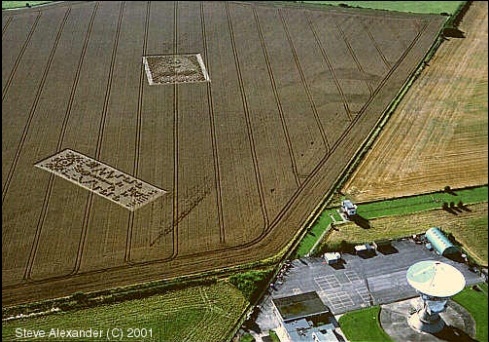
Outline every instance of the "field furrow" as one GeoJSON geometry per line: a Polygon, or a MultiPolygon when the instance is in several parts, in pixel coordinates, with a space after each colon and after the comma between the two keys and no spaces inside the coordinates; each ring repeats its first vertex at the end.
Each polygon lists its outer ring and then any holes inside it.
{"type": "MultiPolygon", "coordinates": [[[[142,120],[140,148],[139,172],[138,177],[169,192],[135,212],[130,239],[130,253],[129,258],[131,262],[137,262],[170,258],[177,249],[174,249],[173,212],[172,202],[173,198],[174,156],[174,138],[172,130],[174,125],[174,90],[172,85],[149,86],[146,76],[144,82],[144,105],[142,109],[142,120]]],[[[173,53],[174,29],[174,4],[170,2],[153,2],[151,8],[147,47],[147,55],[168,55],[173,53]],[[158,25],[163,21],[167,25],[158,25]]],[[[142,47],[142,26],[138,40],[142,47]]],[[[138,63],[143,63],[141,55],[138,63]]]]}
{"type": "Polygon", "coordinates": [[[233,5],[230,9],[230,19],[233,23],[238,61],[240,65],[244,94],[246,98],[249,124],[249,135],[253,143],[256,154],[256,162],[255,171],[261,184],[269,221],[273,220],[286,202],[295,191],[297,187],[296,179],[292,167],[291,155],[289,151],[277,108],[276,98],[274,98],[270,84],[270,76],[267,69],[265,60],[251,6],[233,5]],[[249,17],[250,21],[238,20],[242,17],[249,17]]]}
{"type": "MultiPolygon", "coordinates": [[[[221,239],[216,200],[215,173],[212,146],[212,141],[209,116],[209,109],[206,82],[201,82],[178,85],[179,111],[179,175],[178,179],[179,207],[179,212],[182,218],[179,224],[179,251],[182,255],[211,250],[220,244],[221,239]],[[199,173],[195,174],[195,169],[199,169],[199,173]],[[194,236],[201,236],[196,241],[194,236]]],[[[202,54],[203,50],[202,28],[200,26],[200,4],[196,2],[179,4],[178,31],[179,35],[178,54],[202,54]]]]}
{"type": "Polygon", "coordinates": [[[287,46],[280,43],[287,39],[285,31],[280,29],[282,24],[277,9],[266,9],[257,11],[257,21],[262,30],[264,43],[270,60],[270,67],[277,90],[279,100],[283,113],[285,126],[290,137],[294,158],[296,162],[298,175],[302,180],[309,175],[313,166],[327,152],[327,148],[322,141],[318,124],[315,119],[313,109],[309,103],[304,87],[295,87],[294,85],[301,80],[297,67],[289,67],[294,64],[294,55],[287,46]],[[296,108],[301,108],[300,112],[296,108]]]}

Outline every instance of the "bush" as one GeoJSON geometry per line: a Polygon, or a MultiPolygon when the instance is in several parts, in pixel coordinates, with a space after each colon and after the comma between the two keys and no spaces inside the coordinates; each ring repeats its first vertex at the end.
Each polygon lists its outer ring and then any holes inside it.
{"type": "Polygon", "coordinates": [[[246,333],[242,335],[239,341],[242,342],[255,342],[256,340],[250,333],[246,333]]]}
{"type": "Polygon", "coordinates": [[[76,301],[77,304],[86,304],[88,299],[86,294],[82,292],[76,292],[72,295],[72,299],[76,301]]]}
{"type": "Polygon", "coordinates": [[[270,330],[269,332],[269,336],[272,342],[280,342],[280,340],[277,334],[274,330],[270,330]]]}
{"type": "Polygon", "coordinates": [[[251,303],[254,303],[258,298],[259,293],[261,288],[267,284],[270,279],[271,274],[270,270],[263,271],[257,270],[252,270],[250,271],[234,275],[229,278],[230,283],[236,286],[251,303]]]}

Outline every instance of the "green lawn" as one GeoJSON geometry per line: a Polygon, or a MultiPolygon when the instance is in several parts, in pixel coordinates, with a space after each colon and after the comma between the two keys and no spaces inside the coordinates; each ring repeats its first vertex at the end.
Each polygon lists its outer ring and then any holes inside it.
{"type": "Polygon", "coordinates": [[[337,6],[341,4],[345,4],[354,7],[368,8],[372,9],[383,10],[418,13],[437,14],[443,13],[453,14],[464,1],[299,1],[305,3],[331,5],[337,6]]]}
{"type": "Polygon", "coordinates": [[[445,192],[439,192],[423,195],[395,199],[383,201],[358,204],[357,213],[366,219],[376,218],[385,216],[400,215],[433,209],[441,208],[444,201],[448,203],[453,202],[456,204],[461,201],[465,204],[470,204],[484,202],[488,201],[488,185],[480,187],[456,190],[452,194],[445,192]]]}
{"type": "Polygon", "coordinates": [[[340,317],[338,322],[347,339],[352,342],[376,342],[393,341],[384,331],[380,325],[379,320],[380,306],[374,306],[365,309],[349,312],[340,317]]]}
{"type": "Polygon", "coordinates": [[[334,216],[336,220],[341,220],[338,213],[337,213],[336,209],[329,209],[322,212],[318,219],[313,225],[311,229],[302,240],[299,245],[295,253],[295,258],[299,258],[308,254],[313,246],[317,242],[321,235],[333,221],[330,215],[334,216]]]}
{"type": "MultiPolygon", "coordinates": [[[[110,305],[103,305],[92,308],[5,322],[2,323],[2,341],[32,340],[32,338],[18,338],[23,329],[42,330],[49,334],[51,329],[80,330],[86,330],[91,329],[104,332],[102,338],[90,338],[89,341],[106,341],[107,332],[111,333],[113,329],[121,328],[124,335],[124,340],[149,341],[180,341],[184,340],[215,342],[228,335],[246,308],[248,303],[238,289],[224,281],[208,286],[197,286],[173,291],[139,300],[132,300],[110,305]],[[134,338],[139,333],[139,338],[133,339],[129,338],[130,329],[134,329],[134,338]]],[[[69,338],[64,340],[86,341],[88,338],[69,338]]],[[[113,332],[121,333],[117,329],[113,332]]]]}
{"type": "Polygon", "coordinates": [[[488,341],[489,336],[488,333],[488,284],[484,283],[477,285],[481,292],[477,292],[470,287],[465,288],[463,291],[453,297],[453,300],[465,307],[469,311],[476,322],[476,339],[479,341],[488,341]]]}
{"type": "Polygon", "coordinates": [[[277,334],[274,330],[270,330],[269,332],[269,336],[272,342],[281,342],[277,334]]]}
{"type": "Polygon", "coordinates": [[[27,3],[31,6],[34,6],[49,3],[54,1],[2,1],[2,9],[4,9],[25,8],[27,3]]]}
{"type": "Polygon", "coordinates": [[[256,341],[254,337],[249,333],[244,333],[246,334],[242,335],[239,341],[240,342],[254,342],[256,341]]]}

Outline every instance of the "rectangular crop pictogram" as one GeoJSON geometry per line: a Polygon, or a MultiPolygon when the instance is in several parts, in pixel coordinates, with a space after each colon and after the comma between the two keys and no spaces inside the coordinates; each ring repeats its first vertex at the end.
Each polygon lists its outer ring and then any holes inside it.
{"type": "Polygon", "coordinates": [[[148,56],[143,57],[143,61],[149,84],[153,85],[183,83],[208,82],[210,79],[203,61],[200,54],[183,54],[179,55],[170,55],[148,56]]]}
{"type": "Polygon", "coordinates": [[[66,149],[42,161],[38,162],[35,166],[61,177],[132,211],[137,209],[152,201],[167,192],[123,172],[75,151],[66,149]]]}

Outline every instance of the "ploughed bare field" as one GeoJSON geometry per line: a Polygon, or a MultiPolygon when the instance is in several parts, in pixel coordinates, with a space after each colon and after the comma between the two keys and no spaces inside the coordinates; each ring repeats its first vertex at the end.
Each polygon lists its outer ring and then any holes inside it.
{"type": "Polygon", "coordinates": [[[68,2],[40,8],[2,12],[2,197],[3,219],[2,242],[2,303],[8,305],[72,294],[205,272],[271,257],[284,249],[302,227],[310,214],[321,202],[373,128],[395,95],[428,51],[446,17],[435,15],[407,15],[365,10],[224,2],[68,2]]]}
{"type": "Polygon", "coordinates": [[[388,122],[376,143],[345,186],[343,192],[360,202],[440,190],[447,186],[455,188],[487,184],[488,176],[488,23],[488,2],[472,2],[459,27],[465,38],[450,38],[442,43],[432,59],[408,92],[388,122]]]}

